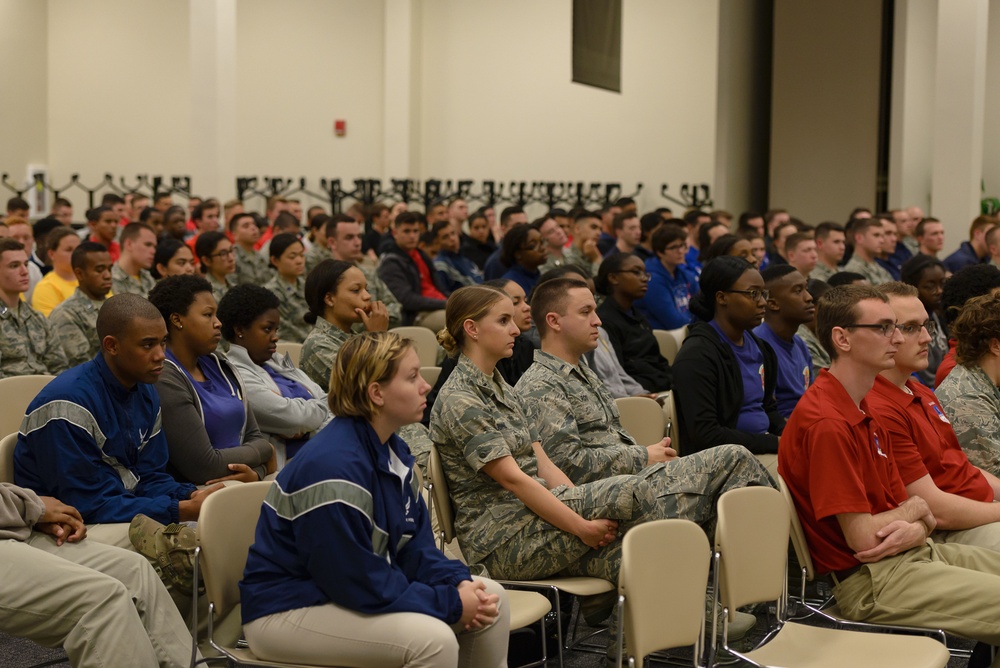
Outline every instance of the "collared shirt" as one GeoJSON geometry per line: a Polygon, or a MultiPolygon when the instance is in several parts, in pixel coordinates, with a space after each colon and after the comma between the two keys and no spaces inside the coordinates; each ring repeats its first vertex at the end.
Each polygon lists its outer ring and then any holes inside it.
{"type": "Polygon", "coordinates": [[[544,481],[538,477],[538,468],[532,444],[540,440],[536,427],[526,416],[520,398],[496,370],[488,377],[466,355],[460,355],[457,366],[443,387],[432,411],[430,423],[430,437],[438,447],[456,510],[455,526],[463,552],[470,563],[478,563],[515,536],[534,516],[513,493],[480,470],[487,464],[504,457],[512,457],[521,470],[544,486],[544,481]]]}
{"type": "Polygon", "coordinates": [[[105,300],[94,300],[87,296],[78,288],[72,296],[54,309],[49,317],[49,322],[56,338],[62,347],[70,367],[76,366],[94,358],[100,348],[96,327],[98,313],[105,300]]]}
{"type": "Polygon", "coordinates": [[[837,267],[831,268],[821,262],[817,262],[817,263],[809,275],[809,279],[817,279],[825,282],[836,273],[841,270],[837,267]]]}
{"type": "Polygon", "coordinates": [[[11,309],[0,302],[0,378],[9,376],[58,374],[68,368],[66,358],[51,329],[51,325],[45,317],[25,302],[19,300],[16,309],[11,309]]]}
{"type": "Polygon", "coordinates": [[[858,408],[840,382],[828,370],[822,370],[814,384],[802,398],[785,427],[778,452],[779,472],[789,488],[817,570],[820,574],[852,568],[859,563],[847,542],[836,516],[845,513],[861,513],[874,515],[894,509],[908,498],[892,456],[891,440],[887,431],[872,415],[866,398],[858,408]]]}
{"type": "Polygon", "coordinates": [[[991,502],[995,499],[992,487],[981,472],[971,464],[960,446],[950,422],[933,392],[912,379],[906,381],[907,393],[879,374],[872,390],[867,397],[869,404],[889,433],[892,443],[893,457],[902,480],[907,485],[929,474],[938,488],[945,492],[965,497],[976,501],[991,502]]]}
{"type": "Polygon", "coordinates": [[[843,269],[844,271],[857,273],[863,276],[874,286],[890,282],[894,280],[891,274],[884,268],[875,262],[866,262],[855,253],[843,269]]]}
{"type": "Polygon", "coordinates": [[[1000,475],[1000,390],[979,366],[968,367],[961,365],[956,365],[936,390],[936,394],[951,422],[959,443],[972,464],[995,475],[1000,475]]]}
{"type": "Polygon", "coordinates": [[[269,268],[268,260],[254,252],[248,251],[238,245],[234,245],[236,262],[235,280],[238,285],[247,284],[264,285],[274,276],[275,272],[269,268]]]}
{"type": "Polygon", "coordinates": [[[280,334],[281,340],[300,343],[304,341],[312,327],[305,322],[304,317],[308,310],[308,305],[305,299],[304,291],[305,277],[299,276],[294,284],[290,284],[276,274],[264,286],[279,298],[280,334]]]}
{"type": "Polygon", "coordinates": [[[648,464],[648,450],[637,444],[621,425],[619,412],[612,398],[601,381],[582,358],[577,366],[540,350],[535,350],[533,364],[518,381],[515,390],[522,399],[527,415],[537,428],[545,453],[577,485],[617,475],[637,473],[648,464]]]}
{"type": "Polygon", "coordinates": [[[126,273],[116,261],[112,266],[111,272],[112,276],[112,292],[115,294],[136,294],[146,298],[157,282],[148,271],[144,269],[140,269],[139,276],[135,277],[126,273]]]}
{"type": "Polygon", "coordinates": [[[318,318],[316,323],[304,341],[300,356],[299,366],[314,382],[322,388],[329,388],[331,371],[340,347],[349,340],[351,334],[345,332],[323,318],[318,318]]]}

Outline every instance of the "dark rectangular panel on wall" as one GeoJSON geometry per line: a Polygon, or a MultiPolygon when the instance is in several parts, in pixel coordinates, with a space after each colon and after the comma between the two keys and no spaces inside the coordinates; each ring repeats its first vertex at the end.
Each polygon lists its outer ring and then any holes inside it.
{"type": "Polygon", "coordinates": [[[573,0],[572,66],[572,81],[621,93],[621,34],[622,0],[573,0]]]}

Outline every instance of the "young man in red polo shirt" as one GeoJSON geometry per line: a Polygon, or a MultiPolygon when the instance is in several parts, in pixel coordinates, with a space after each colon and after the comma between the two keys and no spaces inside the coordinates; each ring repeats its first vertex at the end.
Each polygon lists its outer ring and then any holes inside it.
{"type": "Polygon", "coordinates": [[[923,497],[937,520],[937,529],[931,536],[937,542],[954,542],[983,547],[1000,553],[1000,503],[992,503],[1000,492],[1000,479],[972,465],[960,446],[954,431],[934,393],[912,377],[912,373],[924,370],[928,363],[927,350],[932,335],[928,328],[933,326],[914,286],[898,282],[881,285],[877,289],[888,297],[903,339],[896,349],[894,369],[882,370],[866,400],[886,429],[892,442],[893,459],[909,496],[923,497]]]}
{"type": "Polygon", "coordinates": [[[108,249],[113,262],[117,262],[120,255],[120,245],[115,239],[119,229],[119,223],[120,217],[110,207],[102,206],[90,209],[86,213],[89,228],[91,233],[88,240],[102,244],[108,249]]]}
{"type": "Polygon", "coordinates": [[[879,372],[893,368],[895,351],[904,340],[886,296],[868,285],[835,287],[820,298],[817,316],[817,335],[833,361],[800,400],[784,430],[779,447],[779,471],[791,491],[818,573],[833,573],[835,595],[842,613],[847,619],[938,628],[994,645],[1000,645],[1000,553],[971,546],[927,540],[937,523],[927,503],[917,495],[909,498],[892,458],[892,439],[865,400],[879,372]]]}

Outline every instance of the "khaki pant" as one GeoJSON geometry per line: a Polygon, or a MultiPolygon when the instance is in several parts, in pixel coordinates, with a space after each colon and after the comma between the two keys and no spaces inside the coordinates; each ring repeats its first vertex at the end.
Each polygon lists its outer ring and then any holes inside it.
{"type": "Polygon", "coordinates": [[[427,615],[416,613],[362,614],[332,604],[296,609],[259,618],[245,625],[244,632],[251,649],[260,660],[351,667],[373,666],[419,668],[443,668],[447,667],[488,668],[506,666],[509,625],[509,606],[503,588],[493,580],[484,579],[488,593],[501,595],[501,615],[493,625],[469,633],[427,615]]]}
{"type": "MultiPolygon", "coordinates": [[[[833,591],[843,616],[850,620],[944,629],[949,632],[993,645],[1000,645],[1000,554],[985,549],[952,543],[937,544],[929,539],[925,544],[872,564],[866,564],[857,572],[835,586],[833,591]]],[[[994,668],[1000,668],[1000,654],[993,664],[994,668]]]]}
{"type": "Polygon", "coordinates": [[[73,666],[134,668],[148,666],[176,667],[189,665],[192,637],[150,564],[141,555],[86,539],[80,543],[57,546],[50,536],[35,531],[25,543],[12,540],[0,541],[0,580],[3,584],[3,595],[0,599],[0,628],[13,635],[27,638],[46,646],[64,648],[73,666]]]}
{"type": "Polygon", "coordinates": [[[936,543],[955,543],[980,547],[996,552],[1000,552],[1000,522],[995,522],[964,530],[943,530],[935,531],[931,537],[936,543]]]}

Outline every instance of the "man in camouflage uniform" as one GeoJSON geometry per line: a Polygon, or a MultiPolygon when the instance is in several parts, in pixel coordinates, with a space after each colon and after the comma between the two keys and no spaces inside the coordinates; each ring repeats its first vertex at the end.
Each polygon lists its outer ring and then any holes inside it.
{"type": "Polygon", "coordinates": [[[597,346],[597,329],[600,324],[592,294],[584,282],[564,277],[539,285],[533,296],[532,315],[541,336],[541,350],[535,350],[534,363],[518,381],[516,391],[523,401],[528,418],[537,429],[545,452],[574,483],[583,484],[622,474],[635,474],[645,478],[655,491],[663,516],[688,519],[699,524],[711,535],[714,531],[716,501],[719,496],[730,489],[753,485],[773,486],[773,482],[759,462],[743,446],[723,445],[679,459],[669,445],[668,438],[648,447],[639,446],[621,425],[616,405],[601,381],[581,358],[597,346]]]}
{"type": "Polygon", "coordinates": [[[326,214],[320,213],[310,218],[309,223],[309,229],[312,236],[311,243],[305,254],[305,266],[307,275],[317,266],[323,261],[327,259],[332,259],[332,256],[327,246],[326,237],[327,239],[326,230],[332,218],[326,214]]]}
{"type": "Polygon", "coordinates": [[[363,263],[362,242],[362,233],[360,224],[348,216],[339,214],[332,217],[332,221],[326,227],[327,244],[333,259],[356,264],[365,276],[368,290],[372,302],[380,301],[385,305],[389,315],[389,329],[402,325],[402,310],[400,302],[379,277],[375,269],[363,263]]]}
{"type": "Polygon", "coordinates": [[[11,238],[0,238],[0,377],[40,374],[58,374],[68,368],[66,358],[54,335],[46,318],[20,298],[30,285],[29,260],[23,244],[11,238]]]}
{"type": "Polygon", "coordinates": [[[57,306],[50,315],[49,322],[57,339],[61,344],[70,367],[92,360],[100,348],[96,327],[98,313],[112,285],[112,261],[105,247],[94,242],[83,242],[74,250],[71,260],[74,273],[78,281],[78,287],[72,296],[57,306]]]}
{"type": "Polygon", "coordinates": [[[574,224],[574,236],[572,244],[563,254],[564,264],[570,264],[589,271],[591,276],[597,275],[602,259],[597,243],[598,238],[601,232],[599,214],[584,211],[577,215],[574,224]]]}
{"type": "Polygon", "coordinates": [[[152,229],[141,223],[131,223],[123,229],[121,236],[121,254],[118,261],[113,266],[111,271],[112,281],[112,289],[115,294],[137,294],[145,298],[156,283],[149,270],[153,263],[156,249],[156,236],[152,229]]]}
{"type": "Polygon", "coordinates": [[[863,276],[873,285],[880,285],[894,280],[891,274],[884,268],[876,263],[875,259],[881,252],[884,241],[884,233],[881,221],[874,218],[858,220],[851,229],[851,233],[854,243],[854,252],[851,258],[843,267],[843,271],[857,273],[863,276]]]}
{"type": "Polygon", "coordinates": [[[973,465],[1000,478],[1000,389],[974,360],[970,365],[957,364],[935,391],[936,395],[953,427],[960,445],[973,465]]]}
{"type": "Polygon", "coordinates": [[[233,215],[228,224],[229,231],[234,243],[236,268],[235,279],[237,284],[252,284],[262,286],[269,281],[274,274],[269,265],[267,258],[262,256],[257,253],[254,246],[260,237],[260,232],[253,215],[246,213],[233,215]]]}

